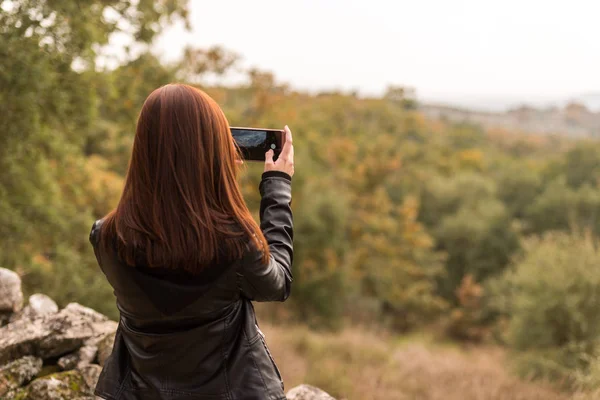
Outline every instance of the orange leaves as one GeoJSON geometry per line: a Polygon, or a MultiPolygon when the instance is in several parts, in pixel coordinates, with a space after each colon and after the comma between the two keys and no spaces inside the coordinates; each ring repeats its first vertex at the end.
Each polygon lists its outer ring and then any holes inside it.
{"type": "Polygon", "coordinates": [[[483,288],[475,280],[472,275],[468,274],[463,277],[461,284],[456,291],[457,297],[461,306],[470,309],[474,309],[479,307],[480,301],[483,294],[483,288]]]}
{"type": "Polygon", "coordinates": [[[329,140],[328,146],[329,150],[327,160],[330,162],[332,167],[345,168],[345,166],[350,165],[356,160],[358,148],[357,143],[349,138],[347,137],[335,136],[329,140]]]}
{"type": "Polygon", "coordinates": [[[123,177],[107,169],[107,161],[101,157],[97,156],[91,156],[86,159],[85,170],[90,179],[85,182],[87,204],[91,205],[95,216],[103,216],[117,205],[122,189],[124,181],[123,177]]]}
{"type": "Polygon", "coordinates": [[[483,289],[481,285],[476,282],[472,275],[468,274],[463,277],[460,285],[456,291],[456,295],[459,301],[459,307],[453,310],[448,319],[446,327],[446,332],[450,337],[461,340],[477,341],[481,341],[487,338],[490,333],[490,328],[483,323],[481,318],[482,310],[481,300],[483,295],[483,289]]]}
{"type": "Polygon", "coordinates": [[[39,266],[42,271],[47,273],[51,272],[53,264],[47,257],[41,254],[36,254],[31,258],[32,263],[38,266],[39,266]]]}
{"type": "Polygon", "coordinates": [[[467,149],[459,152],[457,157],[460,165],[459,169],[471,169],[479,171],[483,170],[484,166],[484,157],[483,152],[479,149],[467,149]]]}

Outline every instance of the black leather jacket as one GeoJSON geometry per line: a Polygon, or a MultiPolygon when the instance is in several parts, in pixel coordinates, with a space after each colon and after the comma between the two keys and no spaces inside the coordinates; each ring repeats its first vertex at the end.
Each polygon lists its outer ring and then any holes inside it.
{"type": "Polygon", "coordinates": [[[133,267],[120,263],[115,254],[107,254],[98,243],[102,220],[95,222],[90,237],[99,265],[114,289],[120,315],[120,319],[112,354],[105,364],[96,388],[96,395],[106,399],[231,399],[285,399],[282,379],[258,326],[251,301],[285,301],[289,295],[292,281],[293,235],[291,204],[291,178],[282,172],[266,172],[260,184],[261,201],[260,212],[261,228],[269,245],[271,256],[268,265],[262,264],[260,252],[249,250],[242,259],[228,265],[217,265],[206,269],[199,275],[191,275],[158,268],[133,267]]]}

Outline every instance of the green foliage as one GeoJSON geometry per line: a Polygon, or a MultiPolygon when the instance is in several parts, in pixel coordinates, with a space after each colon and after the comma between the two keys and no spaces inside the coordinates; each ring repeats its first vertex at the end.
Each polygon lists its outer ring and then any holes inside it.
{"type": "Polygon", "coordinates": [[[522,219],[526,217],[526,211],[539,195],[543,184],[541,175],[539,170],[533,168],[525,162],[517,162],[507,163],[499,164],[495,174],[495,180],[497,183],[497,190],[498,198],[503,202],[512,218],[522,219]]]}
{"type": "Polygon", "coordinates": [[[447,274],[440,282],[440,291],[446,298],[456,301],[456,290],[466,275],[472,275],[479,283],[491,276],[501,273],[510,260],[511,255],[519,248],[519,239],[505,206],[497,197],[495,184],[492,180],[478,174],[467,173],[448,178],[436,177],[427,183],[423,195],[423,212],[421,217],[430,228],[440,250],[447,252],[446,270],[447,274]]]}
{"type": "Polygon", "coordinates": [[[567,185],[576,189],[586,185],[597,186],[599,182],[600,170],[600,146],[595,142],[584,142],[575,147],[566,154],[565,161],[565,173],[567,185]]]}
{"type": "Polygon", "coordinates": [[[407,110],[412,110],[417,109],[418,105],[414,95],[414,90],[409,88],[393,86],[389,86],[384,94],[384,98],[389,101],[407,110]]]}
{"type": "Polygon", "coordinates": [[[526,210],[526,215],[524,219],[528,232],[537,234],[551,230],[558,230],[567,231],[573,229],[586,229],[597,235],[600,231],[600,188],[591,186],[587,184],[575,189],[568,186],[564,178],[557,178],[556,180],[548,184],[545,189],[526,210]]]}
{"type": "Polygon", "coordinates": [[[295,228],[294,291],[293,303],[300,319],[314,326],[336,328],[341,322],[339,317],[343,311],[346,268],[346,259],[348,252],[348,247],[346,235],[349,210],[343,194],[338,192],[324,181],[304,185],[299,193],[295,193],[294,212],[303,218],[296,218],[295,228]]]}
{"type": "Polygon", "coordinates": [[[415,199],[407,198],[401,205],[395,205],[382,189],[374,193],[375,197],[362,199],[363,206],[357,209],[354,230],[357,250],[353,264],[361,279],[361,285],[364,295],[373,297],[379,301],[386,316],[390,317],[392,326],[399,330],[407,330],[438,315],[446,308],[446,302],[437,295],[436,278],[443,278],[443,273],[440,255],[433,251],[433,242],[416,218],[418,214],[418,205],[415,199]]]}
{"type": "Polygon", "coordinates": [[[597,359],[600,355],[600,315],[598,311],[600,304],[600,253],[597,240],[579,234],[551,233],[539,238],[533,238],[526,241],[523,255],[503,277],[505,291],[502,311],[509,319],[506,341],[517,355],[517,367],[522,374],[536,378],[544,378],[569,386],[585,382],[594,382],[589,375],[597,368],[597,359]]]}

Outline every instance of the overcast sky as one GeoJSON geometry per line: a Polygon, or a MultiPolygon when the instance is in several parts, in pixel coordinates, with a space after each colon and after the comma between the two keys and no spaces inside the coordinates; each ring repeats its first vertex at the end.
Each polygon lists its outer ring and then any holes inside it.
{"type": "Polygon", "coordinates": [[[302,89],[357,89],[366,94],[381,93],[389,83],[416,87],[419,97],[438,99],[484,98],[536,100],[562,98],[600,90],[600,0],[257,0],[191,0],[191,18],[192,32],[186,32],[179,26],[168,29],[157,43],[157,50],[167,59],[177,57],[186,43],[201,46],[220,44],[242,55],[245,64],[273,71],[279,79],[302,89]]]}

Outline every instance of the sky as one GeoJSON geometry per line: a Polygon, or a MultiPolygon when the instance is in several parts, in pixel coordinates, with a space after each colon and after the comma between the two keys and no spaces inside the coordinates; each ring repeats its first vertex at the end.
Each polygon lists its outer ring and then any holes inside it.
{"type": "Polygon", "coordinates": [[[541,102],[563,99],[600,90],[600,0],[295,0],[191,0],[191,32],[186,32],[181,25],[170,26],[156,43],[155,50],[167,60],[177,58],[186,44],[205,47],[217,44],[241,54],[244,65],[272,71],[279,80],[303,90],[355,90],[368,95],[382,93],[389,84],[415,87],[419,98],[435,101],[474,102],[483,101],[491,107],[511,101],[541,102]]]}

